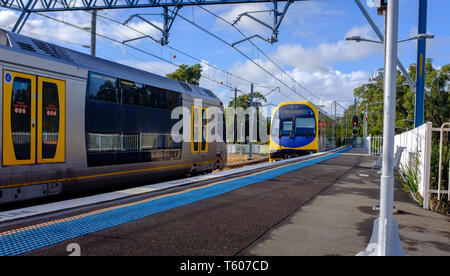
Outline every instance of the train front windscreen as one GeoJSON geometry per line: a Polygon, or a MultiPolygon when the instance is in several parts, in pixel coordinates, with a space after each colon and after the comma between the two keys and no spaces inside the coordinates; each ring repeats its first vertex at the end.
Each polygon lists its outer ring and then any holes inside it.
{"type": "Polygon", "coordinates": [[[276,130],[278,129],[279,136],[315,136],[316,132],[316,121],[314,112],[309,106],[305,105],[296,105],[287,105],[280,107],[280,109],[276,111],[273,132],[278,134],[276,130]]]}

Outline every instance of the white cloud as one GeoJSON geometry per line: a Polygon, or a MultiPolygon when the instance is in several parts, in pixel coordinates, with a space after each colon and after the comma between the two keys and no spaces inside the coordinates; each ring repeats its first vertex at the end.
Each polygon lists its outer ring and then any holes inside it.
{"type": "MultiPolygon", "coordinates": [[[[23,34],[28,35],[46,40],[53,39],[73,43],[78,45],[83,44],[90,45],[90,33],[62,23],[36,15],[32,15],[23,28],[23,34]]],[[[141,37],[143,33],[151,36],[159,40],[161,36],[161,32],[151,25],[140,20],[136,19],[128,25],[129,27],[109,22],[99,17],[97,25],[97,33],[119,41],[141,37]],[[142,33],[132,30],[134,29],[138,30],[142,33]]],[[[75,26],[86,28],[90,27],[91,15],[85,12],[63,12],[50,15],[51,16],[75,26]]],[[[12,29],[19,15],[17,12],[5,10],[0,11],[0,26],[8,29],[12,29]]],[[[155,25],[162,28],[162,22],[150,21],[155,25]]]]}
{"type": "MultiPolygon", "coordinates": [[[[339,61],[352,61],[359,60],[382,51],[382,47],[381,46],[369,43],[359,43],[343,40],[341,40],[334,43],[322,43],[314,47],[305,48],[299,44],[280,45],[274,55],[275,59],[279,61],[283,64],[289,65],[304,70],[310,70],[326,72],[330,70],[330,66],[339,61]]],[[[355,27],[348,32],[345,37],[359,35],[364,37],[373,39],[370,35],[370,26],[365,26],[363,27],[355,27]]]]}
{"type": "MultiPolygon", "coordinates": [[[[342,103],[350,104],[353,97],[353,89],[368,81],[369,76],[369,72],[355,71],[346,73],[333,69],[333,65],[338,62],[357,61],[375,54],[382,52],[382,46],[368,43],[363,44],[349,41],[342,40],[332,43],[322,43],[315,46],[306,48],[299,44],[286,44],[278,46],[276,51],[269,55],[277,64],[283,65],[284,69],[299,83],[319,98],[326,99],[325,104],[329,101],[335,100],[342,103]],[[285,68],[291,68],[289,71],[285,68]]],[[[234,64],[231,72],[238,74],[254,81],[268,86],[281,87],[284,93],[295,99],[300,97],[278,81],[271,77],[259,67],[250,61],[245,61],[247,62],[234,64]]],[[[279,70],[269,61],[253,60],[285,83],[292,87],[293,83],[292,80],[279,70]]],[[[352,28],[345,36],[360,35],[367,38],[371,38],[371,30],[369,26],[352,28]]],[[[278,94],[273,94],[270,99],[275,104],[289,99],[284,98],[278,94]]],[[[314,102],[315,98],[298,86],[297,91],[314,102]]]]}
{"type": "Polygon", "coordinates": [[[373,0],[367,0],[366,2],[368,7],[370,8],[374,8],[375,6],[375,1],[373,0]]]}
{"type": "Polygon", "coordinates": [[[3,28],[12,29],[18,17],[18,16],[15,12],[7,10],[1,10],[0,13],[0,27],[3,28]]]}

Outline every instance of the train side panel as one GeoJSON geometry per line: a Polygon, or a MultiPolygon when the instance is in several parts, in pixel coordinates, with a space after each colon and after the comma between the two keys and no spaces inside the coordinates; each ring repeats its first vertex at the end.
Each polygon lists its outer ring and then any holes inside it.
{"type": "Polygon", "coordinates": [[[2,140],[2,166],[0,170],[0,176],[1,192],[0,203],[5,202],[22,200],[56,194],[62,192],[62,183],[57,179],[66,178],[68,170],[85,167],[85,162],[83,142],[77,141],[77,134],[84,130],[84,114],[82,106],[68,103],[78,102],[83,96],[84,84],[83,71],[68,65],[6,50],[0,48],[0,63],[2,67],[1,96],[1,108],[2,126],[0,131],[2,140]],[[31,94],[33,103],[49,101],[45,98],[38,98],[39,93],[44,93],[43,86],[48,85],[53,85],[55,89],[59,83],[58,92],[62,97],[63,102],[58,101],[57,105],[48,104],[52,109],[38,111],[38,107],[30,106],[12,94],[16,80],[18,86],[20,82],[29,81],[32,86],[31,94]],[[17,151],[23,151],[21,143],[28,139],[27,133],[16,133],[12,136],[13,124],[21,124],[16,122],[31,112],[33,122],[31,134],[37,139],[32,141],[31,152],[27,152],[28,157],[21,156],[17,151]],[[61,118],[57,128],[60,135],[52,135],[59,138],[59,142],[43,131],[47,126],[39,123],[50,121],[46,117],[61,118]],[[52,148],[58,148],[58,153],[51,154],[52,148]],[[55,70],[41,70],[45,68],[51,68],[55,70]],[[59,117],[62,112],[64,117],[59,117]],[[67,122],[72,122],[68,126],[67,122]]]}
{"type": "MultiPolygon", "coordinates": [[[[86,103],[88,86],[89,70],[69,63],[41,57],[28,52],[0,47],[0,67],[2,75],[0,86],[3,95],[0,99],[0,115],[2,119],[2,126],[0,130],[1,143],[0,192],[0,203],[7,203],[52,195],[97,189],[137,182],[184,175],[190,173],[204,173],[222,167],[226,159],[226,144],[202,139],[198,144],[199,152],[192,152],[192,142],[183,142],[181,149],[181,157],[168,160],[155,155],[151,162],[127,163],[116,163],[103,166],[91,166],[87,158],[92,147],[89,132],[96,132],[96,129],[86,129],[86,120],[96,120],[96,115],[87,117],[86,103]],[[26,101],[19,100],[12,91],[15,89],[18,94],[29,95],[26,101]],[[16,131],[17,119],[26,131],[16,131]],[[14,80],[20,81],[23,89],[14,88],[14,80]],[[41,94],[51,96],[41,98],[41,94]],[[47,104],[35,104],[47,102],[47,104]]],[[[219,100],[213,100],[207,90],[201,90],[205,96],[202,105],[205,113],[214,108],[224,109],[219,100]]],[[[190,110],[195,105],[195,95],[182,92],[182,105],[190,110]]],[[[134,111],[128,107],[120,106],[124,116],[121,126],[136,118],[126,117],[134,111]]],[[[92,58],[87,64],[115,65],[110,62],[92,58]]],[[[134,130],[119,129],[115,135],[125,136],[134,130]]],[[[43,42],[32,40],[41,49],[47,49],[43,42]]],[[[159,85],[165,80],[160,77],[155,77],[155,85],[159,85]]],[[[198,126],[200,132],[206,120],[199,119],[198,126]]],[[[54,53],[59,53],[64,60],[69,59],[60,51],[55,48],[54,53]]],[[[123,74],[125,67],[118,67],[118,75],[123,74]]],[[[141,79],[145,79],[145,74],[138,71],[141,79]]],[[[176,86],[176,82],[171,81],[169,86],[176,86]]],[[[99,131],[106,137],[108,131],[99,131]]],[[[0,39],[4,37],[0,29],[0,39]]],[[[165,122],[154,122],[160,124],[165,122]]]]}

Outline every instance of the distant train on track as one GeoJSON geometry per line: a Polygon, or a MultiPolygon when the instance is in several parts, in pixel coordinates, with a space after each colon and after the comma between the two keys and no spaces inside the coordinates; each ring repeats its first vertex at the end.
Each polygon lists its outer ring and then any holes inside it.
{"type": "Polygon", "coordinates": [[[208,141],[204,134],[208,123],[208,109],[215,108],[223,109],[223,103],[209,90],[115,63],[14,33],[0,30],[0,69],[2,73],[0,105],[2,124],[0,128],[1,146],[0,191],[0,204],[50,196],[63,193],[70,193],[162,177],[210,172],[223,167],[227,155],[225,142],[208,141]],[[172,127],[179,121],[171,117],[172,111],[180,105],[193,112],[191,128],[189,132],[198,139],[187,142],[175,142],[171,134],[172,127]],[[201,98],[201,106],[194,103],[201,98]]]}
{"type": "Polygon", "coordinates": [[[336,121],[311,103],[306,100],[301,102],[284,102],[275,108],[272,114],[270,145],[270,160],[275,161],[325,151],[336,148],[336,121]]]}

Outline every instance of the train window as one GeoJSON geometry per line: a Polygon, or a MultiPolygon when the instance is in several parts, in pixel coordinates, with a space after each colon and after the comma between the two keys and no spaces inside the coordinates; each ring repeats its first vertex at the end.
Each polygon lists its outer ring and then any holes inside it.
{"type": "Polygon", "coordinates": [[[167,102],[166,108],[170,110],[172,110],[182,105],[182,102],[181,93],[171,91],[167,91],[166,96],[166,104],[167,102]]]}
{"type": "Polygon", "coordinates": [[[119,136],[121,145],[122,145],[121,150],[122,151],[140,151],[141,146],[140,145],[140,135],[138,134],[124,134],[119,136]]]}
{"type": "Polygon", "coordinates": [[[114,102],[118,101],[117,79],[112,77],[96,73],[90,73],[89,75],[88,88],[89,98],[94,99],[114,102]]]}
{"type": "Polygon", "coordinates": [[[92,167],[122,164],[149,162],[168,160],[172,160],[181,158],[182,143],[174,143],[169,134],[133,133],[135,134],[114,134],[88,133],[88,166],[92,167]]]}
{"type": "Polygon", "coordinates": [[[143,85],[138,83],[133,82],[124,80],[120,80],[121,96],[122,103],[126,104],[141,105],[142,105],[142,103],[143,85]]]}
{"type": "Polygon", "coordinates": [[[147,106],[153,106],[152,99],[152,92],[150,86],[146,85],[145,85],[142,92],[142,105],[147,106]]]}
{"type": "Polygon", "coordinates": [[[314,136],[316,133],[316,125],[315,118],[311,117],[308,118],[302,117],[298,118],[296,118],[295,125],[295,135],[298,136],[314,136]]]}
{"type": "Polygon", "coordinates": [[[292,133],[293,127],[293,123],[292,119],[286,119],[288,120],[283,120],[282,123],[281,136],[290,136],[292,133]]]}
{"type": "Polygon", "coordinates": [[[42,109],[42,158],[46,159],[50,159],[55,157],[57,147],[59,131],[59,117],[60,119],[59,112],[60,112],[59,107],[58,88],[55,83],[43,82],[43,86],[42,109]]]}
{"type": "Polygon", "coordinates": [[[164,137],[161,136],[157,134],[152,134],[144,133],[146,134],[141,134],[141,149],[144,150],[150,150],[163,149],[165,148],[164,143],[164,137]]]}
{"type": "Polygon", "coordinates": [[[142,104],[145,106],[149,106],[151,107],[172,110],[177,107],[182,105],[181,93],[171,91],[147,85],[146,84],[143,90],[143,95],[142,104]]]}
{"type": "Polygon", "coordinates": [[[277,110],[273,115],[272,123],[271,128],[272,128],[271,133],[271,135],[272,139],[276,139],[279,137],[280,133],[280,123],[279,114],[279,110],[277,110]]]}
{"type": "Polygon", "coordinates": [[[119,135],[115,134],[107,134],[89,133],[88,136],[88,151],[91,152],[112,152],[120,150],[120,146],[121,146],[119,138],[119,135]]]}
{"type": "Polygon", "coordinates": [[[143,91],[143,105],[152,107],[157,108],[164,108],[164,92],[162,89],[146,85],[143,91]]]}
{"type": "Polygon", "coordinates": [[[12,136],[14,151],[17,160],[29,160],[31,157],[31,106],[31,80],[19,77],[15,77],[14,80],[12,92],[11,121],[12,136]]]}

